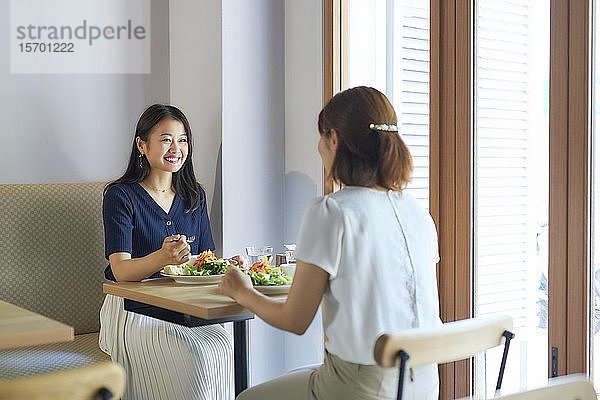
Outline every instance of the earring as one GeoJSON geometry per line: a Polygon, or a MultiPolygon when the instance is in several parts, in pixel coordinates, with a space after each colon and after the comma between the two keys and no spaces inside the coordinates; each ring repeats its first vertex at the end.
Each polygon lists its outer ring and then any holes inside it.
{"type": "Polygon", "coordinates": [[[143,164],[142,159],[143,154],[140,153],[138,157],[139,159],[139,167],[142,168],[143,168],[143,164]]]}

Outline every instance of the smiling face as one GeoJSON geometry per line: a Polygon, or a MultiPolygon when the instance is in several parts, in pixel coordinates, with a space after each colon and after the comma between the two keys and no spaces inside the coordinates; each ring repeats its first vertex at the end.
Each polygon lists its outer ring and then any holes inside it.
{"type": "Polygon", "coordinates": [[[139,138],[136,138],[138,149],[147,159],[150,166],[151,170],[169,172],[177,172],[183,165],[188,155],[188,137],[186,132],[182,123],[173,119],[165,119],[160,122],[153,128],[148,137],[148,141],[144,141],[139,138]]]}

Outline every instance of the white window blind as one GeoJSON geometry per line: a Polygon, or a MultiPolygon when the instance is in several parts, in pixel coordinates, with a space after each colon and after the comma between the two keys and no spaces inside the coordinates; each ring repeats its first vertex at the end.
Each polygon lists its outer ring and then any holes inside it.
{"type": "Polygon", "coordinates": [[[497,311],[513,315],[515,328],[524,327],[531,309],[530,278],[530,268],[534,267],[532,247],[534,243],[531,232],[535,224],[530,209],[531,156],[530,139],[530,51],[529,0],[479,0],[477,4],[476,27],[475,131],[476,227],[476,311],[479,316],[497,311]]]}
{"type": "Polygon", "coordinates": [[[429,74],[430,52],[430,12],[429,1],[415,0],[406,0],[395,4],[402,4],[401,17],[401,61],[395,71],[394,78],[400,80],[399,90],[395,90],[393,103],[398,105],[397,110],[399,121],[400,131],[412,154],[414,164],[413,179],[406,190],[420,200],[424,207],[429,208],[429,74]]]}
{"type": "Polygon", "coordinates": [[[415,168],[412,181],[406,189],[428,209],[429,193],[429,83],[430,13],[429,0],[348,0],[348,39],[347,43],[348,61],[348,87],[363,85],[374,87],[386,94],[394,106],[398,115],[400,132],[412,154],[415,168]]]}

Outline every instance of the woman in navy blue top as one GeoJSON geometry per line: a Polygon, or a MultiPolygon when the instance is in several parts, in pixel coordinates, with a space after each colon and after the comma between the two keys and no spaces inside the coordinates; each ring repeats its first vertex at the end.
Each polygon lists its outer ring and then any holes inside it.
{"type": "MultiPolygon", "coordinates": [[[[119,183],[109,187],[104,196],[103,210],[105,233],[105,255],[107,260],[111,254],[122,252],[129,253],[133,259],[143,257],[162,247],[163,242],[166,237],[174,237],[179,234],[186,235],[186,239],[195,238],[190,244],[190,254],[198,254],[205,250],[215,250],[206,205],[204,193],[200,192],[201,198],[199,207],[193,211],[186,212],[185,205],[180,196],[176,195],[169,211],[163,210],[144,188],[138,183],[119,183]]],[[[109,264],[105,270],[105,277],[110,280],[116,280],[109,264]]],[[[158,272],[151,276],[156,277],[158,272]]]]}
{"type": "MultiPolygon", "coordinates": [[[[137,281],[156,276],[165,265],[178,264],[188,261],[191,254],[215,248],[208,218],[205,193],[195,178],[192,162],[192,138],[190,126],[184,114],[174,106],[155,104],[147,109],[138,121],[128,166],[123,176],[108,185],[104,195],[103,208],[105,239],[105,255],[109,262],[105,270],[105,278],[115,281],[137,281]]],[[[231,336],[219,324],[190,328],[125,311],[122,298],[107,295],[101,310],[100,348],[125,368],[127,378],[126,391],[122,399],[233,399],[233,348],[231,336]]]]}

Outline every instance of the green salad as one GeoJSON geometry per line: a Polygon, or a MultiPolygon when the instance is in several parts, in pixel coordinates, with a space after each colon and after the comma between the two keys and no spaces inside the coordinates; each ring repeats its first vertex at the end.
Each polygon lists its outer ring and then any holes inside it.
{"type": "Polygon", "coordinates": [[[284,285],[288,285],[292,283],[292,278],[285,272],[279,267],[272,267],[268,266],[267,268],[261,268],[249,269],[247,272],[251,278],[253,285],[262,286],[284,285]]]}
{"type": "Polygon", "coordinates": [[[198,255],[195,259],[179,266],[183,269],[182,274],[190,276],[199,276],[220,275],[225,273],[230,265],[229,260],[221,258],[217,258],[215,254],[211,250],[207,250],[198,255]]]}
{"type": "Polygon", "coordinates": [[[226,260],[221,258],[216,260],[208,261],[204,261],[200,266],[189,264],[189,263],[185,265],[186,275],[199,276],[217,275],[224,274],[227,270],[230,263],[226,260]]]}

